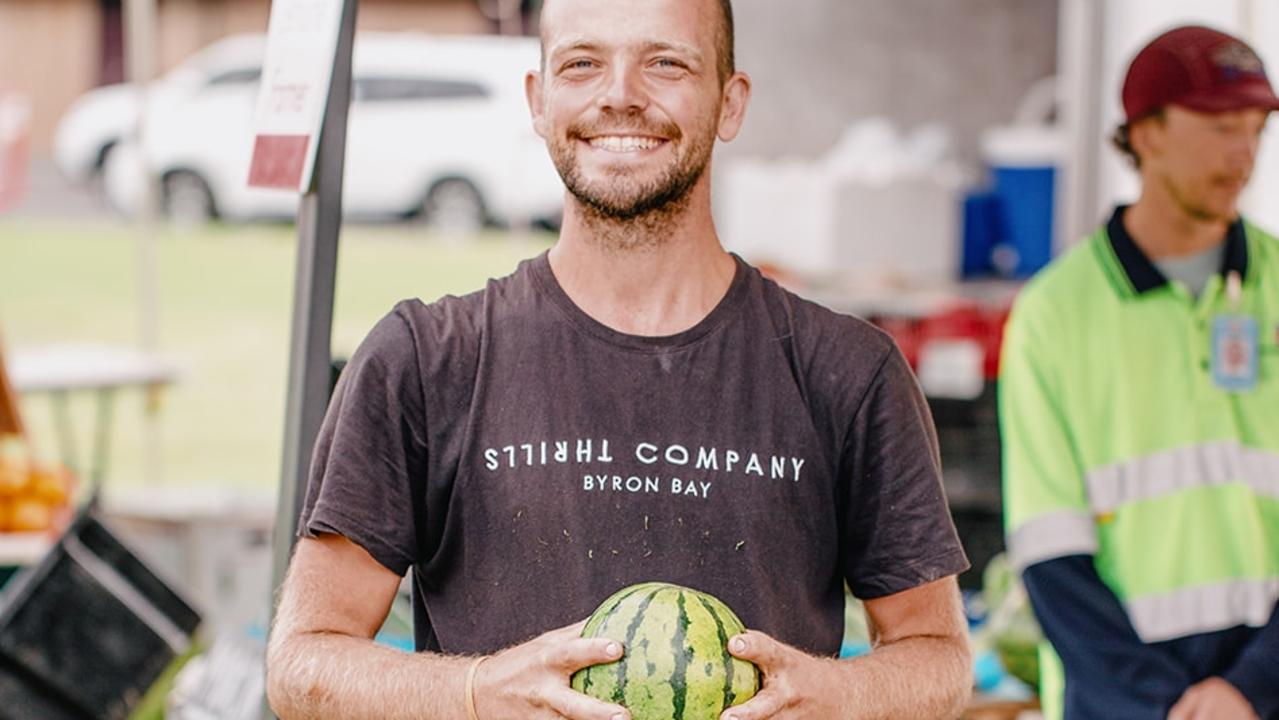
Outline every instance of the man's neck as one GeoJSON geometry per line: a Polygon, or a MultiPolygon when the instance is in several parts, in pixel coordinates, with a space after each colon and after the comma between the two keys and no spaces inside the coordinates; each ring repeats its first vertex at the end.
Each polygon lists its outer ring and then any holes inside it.
{"type": "Polygon", "coordinates": [[[685,204],[673,212],[654,214],[627,221],[613,221],[592,213],[569,195],[560,239],[548,255],[553,273],[568,297],[586,314],[616,331],[639,336],[668,336],[687,330],[705,318],[725,295],[736,270],[736,262],[720,245],[710,213],[709,189],[700,184],[692,190],[685,204]]]}
{"type": "Polygon", "coordinates": [[[1138,201],[1128,208],[1123,217],[1123,225],[1134,241],[1148,257],[1153,259],[1181,257],[1207,251],[1224,241],[1231,221],[1218,218],[1204,218],[1194,216],[1165,194],[1144,191],[1138,201]]]}

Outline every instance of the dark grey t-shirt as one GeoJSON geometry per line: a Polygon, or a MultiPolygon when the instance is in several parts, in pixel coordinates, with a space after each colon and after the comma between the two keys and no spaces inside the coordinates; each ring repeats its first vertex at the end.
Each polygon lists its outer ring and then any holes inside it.
{"type": "Polygon", "coordinates": [[[318,440],[300,532],[344,534],[397,574],[413,566],[418,649],[459,653],[490,652],[584,618],[609,594],[630,583],[667,580],[715,594],[736,610],[746,624],[813,653],[835,654],[841,642],[844,581],[859,598],[877,598],[959,572],[967,567],[942,492],[936,442],[927,406],[904,360],[888,336],[859,319],[834,313],[784,291],[741,260],[725,298],[700,324],[674,336],[655,338],[623,335],[591,319],[569,300],[542,254],[475,294],[433,302],[403,301],[372,330],[343,372],[318,440]]]}

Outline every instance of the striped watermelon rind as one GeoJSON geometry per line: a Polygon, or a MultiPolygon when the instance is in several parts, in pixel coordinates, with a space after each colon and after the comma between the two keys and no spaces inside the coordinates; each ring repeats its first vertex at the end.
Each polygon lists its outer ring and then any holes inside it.
{"type": "Polygon", "coordinates": [[[760,687],[757,666],[728,654],[727,641],[745,629],[743,623],[727,605],[707,593],[668,583],[648,582],[623,588],[604,601],[587,621],[582,637],[604,637],[622,642],[626,652],[620,660],[578,670],[571,679],[573,689],[606,702],[621,704],[629,710],[633,720],[716,720],[724,709],[746,702],[760,687]]]}

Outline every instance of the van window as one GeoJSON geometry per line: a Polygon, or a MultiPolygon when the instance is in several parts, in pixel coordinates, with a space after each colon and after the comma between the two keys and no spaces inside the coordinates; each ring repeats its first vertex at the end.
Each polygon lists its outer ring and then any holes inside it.
{"type": "Polygon", "coordinates": [[[426,78],[368,77],[355,79],[354,100],[358,102],[389,102],[406,101],[445,100],[488,97],[489,93],[486,88],[476,82],[426,78]]]}

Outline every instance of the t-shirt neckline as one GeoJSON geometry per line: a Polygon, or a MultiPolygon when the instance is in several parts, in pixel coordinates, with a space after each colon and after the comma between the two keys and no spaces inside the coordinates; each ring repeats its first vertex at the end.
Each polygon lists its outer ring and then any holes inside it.
{"type": "Polygon", "coordinates": [[[574,303],[560,285],[551,267],[547,250],[531,260],[531,273],[539,290],[547,296],[562,313],[567,321],[582,332],[609,344],[632,350],[663,351],[693,344],[717,329],[731,317],[746,293],[748,273],[746,263],[734,253],[730,253],[735,261],[734,276],[725,294],[704,318],[688,329],[672,335],[658,336],[644,336],[628,334],[614,329],[591,317],[574,303]]]}

